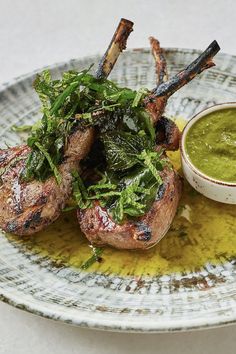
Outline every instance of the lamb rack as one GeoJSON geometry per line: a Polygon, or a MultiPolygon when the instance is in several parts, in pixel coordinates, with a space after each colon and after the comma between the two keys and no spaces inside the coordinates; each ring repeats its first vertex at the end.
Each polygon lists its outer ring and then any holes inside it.
{"type": "MultiPolygon", "coordinates": [[[[147,249],[155,245],[165,234],[168,230],[172,222],[175,215],[181,194],[182,185],[181,180],[176,171],[167,165],[160,174],[163,183],[160,187],[153,203],[147,213],[140,217],[136,218],[130,218],[121,223],[115,222],[108,210],[100,204],[99,200],[95,200],[92,207],[84,210],[78,210],[78,219],[82,231],[93,245],[100,246],[109,245],[119,249],[147,249]]],[[[177,149],[180,135],[179,131],[173,122],[162,116],[168,99],[171,95],[203,71],[214,65],[212,59],[219,50],[219,46],[216,41],[212,42],[208,48],[195,60],[185,69],[167,81],[167,72],[164,54],[159,45],[159,42],[153,38],[151,38],[152,51],[155,58],[158,78],[158,85],[144,101],[147,111],[150,115],[153,126],[156,126],[156,151],[160,150],[163,146],[167,149],[177,149]]],[[[165,153],[163,153],[163,158],[166,158],[165,153]]]]}
{"type": "MultiPolygon", "coordinates": [[[[26,163],[32,150],[26,145],[0,150],[0,167],[1,171],[0,190],[0,226],[4,231],[13,233],[19,235],[30,235],[43,229],[56,220],[59,216],[72,192],[72,183],[73,177],[71,172],[79,169],[79,162],[86,156],[89,151],[94,139],[94,129],[91,127],[82,130],[74,128],[68,139],[67,145],[64,149],[64,153],[63,160],[58,169],[60,176],[60,183],[57,183],[55,176],[51,176],[44,181],[34,179],[29,181],[25,181],[20,177],[26,168],[26,163]]],[[[108,48],[100,63],[96,74],[96,78],[107,78],[121,52],[125,49],[127,39],[132,30],[133,23],[122,18],[119,24],[108,48]]]]}

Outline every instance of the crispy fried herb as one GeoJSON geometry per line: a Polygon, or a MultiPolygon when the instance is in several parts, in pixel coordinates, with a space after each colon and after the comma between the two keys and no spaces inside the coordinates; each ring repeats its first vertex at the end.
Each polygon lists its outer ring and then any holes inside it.
{"type": "Polygon", "coordinates": [[[128,109],[134,104],[133,111],[138,109],[139,103],[145,92],[140,93],[126,88],[120,88],[114,83],[105,79],[96,79],[89,73],[89,69],[80,72],[72,71],[65,72],[60,80],[53,80],[48,70],[37,76],[34,83],[34,87],[41,101],[43,116],[39,125],[34,126],[26,143],[33,149],[27,160],[25,172],[21,176],[28,180],[34,178],[41,180],[47,178],[50,174],[54,174],[58,183],[61,183],[57,166],[62,162],[63,154],[67,146],[68,138],[75,125],[83,127],[84,126],[92,125],[104,131],[108,131],[112,128],[116,127],[121,117],[124,117],[128,109]],[[97,119],[99,112],[102,112],[101,119],[97,119]]]}
{"type": "Polygon", "coordinates": [[[42,180],[53,174],[58,183],[62,183],[59,168],[71,133],[75,128],[82,129],[92,125],[97,131],[97,140],[91,152],[83,163],[83,176],[79,175],[77,171],[72,171],[73,181],[72,185],[74,203],[82,209],[91,207],[95,199],[99,200],[100,204],[106,208],[115,220],[120,223],[128,217],[137,217],[143,215],[155,199],[162,182],[160,174],[167,162],[163,156],[162,151],[158,152],[152,151],[155,144],[155,131],[150,120],[149,115],[142,106],[143,98],[147,93],[147,89],[141,89],[137,92],[127,88],[121,88],[111,81],[104,79],[96,79],[86,70],[80,72],[70,71],[63,74],[61,80],[53,80],[49,71],[45,70],[42,74],[37,76],[33,85],[41,101],[43,117],[40,122],[33,126],[27,143],[32,149],[27,160],[26,167],[21,176],[27,180],[34,178],[42,180]],[[93,178],[83,178],[89,170],[93,178]]]}
{"type": "Polygon", "coordinates": [[[108,166],[109,169],[115,171],[125,170],[130,168],[135,165],[138,161],[137,157],[144,149],[152,147],[151,141],[146,140],[146,136],[138,135],[139,134],[134,135],[129,132],[124,132],[114,132],[108,133],[101,135],[101,141],[103,142],[105,150],[105,154],[108,166]]]}
{"type": "Polygon", "coordinates": [[[88,198],[91,200],[98,199],[102,207],[106,207],[108,211],[116,222],[121,223],[127,217],[137,217],[142,215],[147,211],[151,204],[155,199],[159,188],[162,184],[162,180],[159,173],[162,171],[165,159],[159,154],[150,151],[143,150],[141,154],[137,154],[132,161],[136,163],[131,168],[127,169],[122,164],[122,170],[116,170],[114,171],[108,167],[102,179],[95,184],[90,186],[88,189],[89,194],[88,198]],[[145,152],[145,160],[148,156],[148,163],[144,162],[143,154],[145,152]]]}

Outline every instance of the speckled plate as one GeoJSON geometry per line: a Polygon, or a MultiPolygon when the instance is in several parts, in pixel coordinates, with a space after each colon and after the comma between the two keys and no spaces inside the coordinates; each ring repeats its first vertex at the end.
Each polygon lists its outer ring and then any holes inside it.
{"type": "MultiPolygon", "coordinates": [[[[167,236],[161,241],[157,247],[145,253],[113,251],[109,248],[104,251],[102,264],[96,264],[86,271],[80,269],[81,263],[90,255],[90,250],[80,233],[75,221],[74,215],[65,215],[45,232],[23,240],[0,232],[0,295],[2,300],[24,310],[49,318],[85,327],[109,330],[151,332],[172,331],[211,327],[233,323],[236,319],[236,208],[209,201],[193,193],[187,186],[178,217],[167,236]]],[[[236,101],[236,57],[223,54],[218,54],[216,60],[217,66],[203,74],[173,96],[169,101],[166,114],[186,120],[207,106],[227,101],[236,101]]],[[[39,102],[32,88],[32,81],[35,76],[35,72],[0,86],[0,126],[1,146],[19,144],[23,138],[10,130],[13,124],[29,124],[39,118],[39,102]]],[[[148,50],[144,49],[124,52],[110,77],[123,85],[135,88],[142,86],[152,88],[155,84],[155,77],[153,59],[148,50]]],[[[199,54],[197,50],[167,49],[166,54],[170,72],[175,74],[199,54]]],[[[68,69],[81,69],[98,62],[99,58],[95,56],[54,65],[50,68],[55,76],[68,69]]]]}

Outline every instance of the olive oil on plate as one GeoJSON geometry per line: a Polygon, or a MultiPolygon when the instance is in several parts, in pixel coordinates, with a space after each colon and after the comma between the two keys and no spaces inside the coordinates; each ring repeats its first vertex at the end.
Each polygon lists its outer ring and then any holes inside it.
{"type": "MultiPolygon", "coordinates": [[[[155,276],[180,272],[198,271],[208,263],[219,264],[236,258],[236,205],[221,204],[208,199],[198,193],[184,181],[183,193],[176,216],[167,234],[156,246],[146,251],[132,251],[116,250],[109,247],[104,248],[102,255],[102,261],[93,263],[86,271],[91,272],[97,271],[104,274],[114,274],[123,276],[132,275],[137,276],[146,275],[155,276]]],[[[40,255],[59,267],[68,266],[79,269],[91,257],[92,253],[87,240],[80,232],[75,211],[65,213],[52,225],[45,230],[33,236],[20,239],[19,236],[8,235],[9,239],[28,252],[40,255]]],[[[180,151],[168,153],[174,166],[180,171],[180,151]]],[[[183,127],[183,120],[177,120],[177,124],[183,127]]]]}

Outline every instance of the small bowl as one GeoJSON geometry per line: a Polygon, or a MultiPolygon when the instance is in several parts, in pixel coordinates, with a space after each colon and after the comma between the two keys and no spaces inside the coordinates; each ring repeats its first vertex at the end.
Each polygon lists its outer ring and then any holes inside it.
{"type": "Polygon", "coordinates": [[[190,185],[200,193],[209,198],[219,202],[231,204],[236,204],[236,183],[227,182],[215,179],[207,175],[202,172],[195,166],[191,162],[185,149],[185,140],[188,132],[192,125],[196,123],[200,119],[204,117],[208,114],[212,112],[224,109],[232,108],[236,108],[236,102],[232,103],[228,103],[218,104],[204,110],[199,113],[192,118],[186,125],[183,131],[180,147],[181,153],[181,159],[183,172],[186,178],[190,185]]]}

